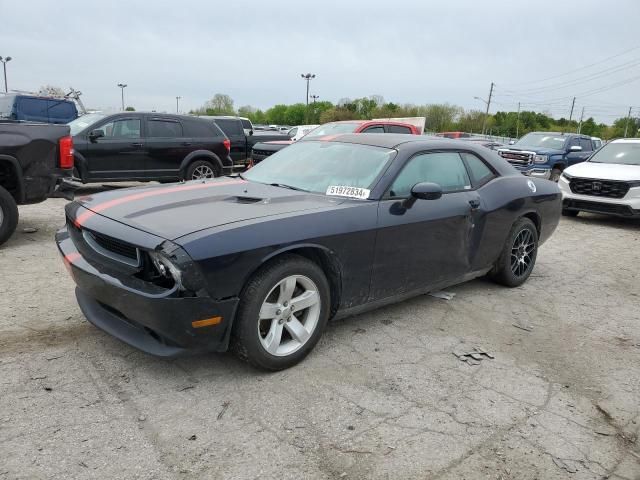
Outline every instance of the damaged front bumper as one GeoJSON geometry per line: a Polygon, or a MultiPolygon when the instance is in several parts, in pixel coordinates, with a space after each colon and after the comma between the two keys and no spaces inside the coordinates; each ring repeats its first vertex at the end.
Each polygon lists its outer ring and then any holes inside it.
{"type": "Polygon", "coordinates": [[[67,226],[56,233],[56,242],[65,264],[77,285],[76,296],[81,310],[91,323],[124,342],[149,354],[166,357],[176,356],[186,352],[219,351],[227,350],[234,316],[238,302],[237,298],[218,300],[211,298],[204,287],[186,297],[181,293],[178,284],[168,289],[160,288],[125,273],[127,267],[109,266],[109,259],[101,260],[99,254],[94,255],[78,238],[77,233],[68,231],[74,226],[67,226]]]}

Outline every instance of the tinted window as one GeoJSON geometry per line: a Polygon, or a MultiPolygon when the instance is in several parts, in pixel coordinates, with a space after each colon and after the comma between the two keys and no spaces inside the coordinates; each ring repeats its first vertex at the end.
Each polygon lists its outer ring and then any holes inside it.
{"type": "Polygon", "coordinates": [[[237,120],[229,119],[216,119],[215,122],[224,132],[227,136],[234,135],[241,135],[244,133],[241,122],[237,120]]]}
{"type": "Polygon", "coordinates": [[[152,119],[148,121],[148,132],[147,136],[151,138],[156,138],[160,137],[165,138],[178,138],[183,136],[182,127],[180,123],[175,121],[161,120],[152,119]]]}
{"type": "Polygon", "coordinates": [[[47,106],[47,99],[29,98],[20,98],[18,103],[19,109],[19,113],[27,117],[37,117],[42,120],[48,118],[47,106]]]}
{"type": "Polygon", "coordinates": [[[584,138],[580,138],[579,143],[582,148],[583,151],[592,151],[593,149],[593,145],[591,139],[584,138]]]}
{"type": "Polygon", "coordinates": [[[224,135],[217,125],[211,122],[203,121],[190,121],[184,123],[183,126],[185,130],[185,136],[192,138],[202,138],[223,137],[224,135]]]}
{"type": "Polygon", "coordinates": [[[408,197],[413,186],[418,183],[425,182],[433,182],[439,184],[445,192],[457,191],[471,188],[471,183],[462,159],[457,152],[442,152],[437,153],[420,154],[414,157],[407,163],[391,186],[389,194],[393,197],[408,197]]]}
{"type": "Polygon", "coordinates": [[[50,120],[58,120],[66,123],[76,118],[77,115],[75,107],[72,103],[67,101],[53,100],[48,100],[48,116],[50,120]]]}
{"type": "Polygon", "coordinates": [[[294,137],[297,133],[298,129],[297,127],[293,127],[288,133],[290,137],[294,137]]]}
{"type": "Polygon", "coordinates": [[[388,125],[389,133],[393,133],[410,134],[412,133],[410,128],[408,127],[396,125],[388,125]]]}
{"type": "Polygon", "coordinates": [[[462,158],[463,157],[467,164],[473,185],[482,185],[496,176],[489,167],[481,159],[474,155],[469,153],[461,153],[462,158]]]}
{"type": "Polygon", "coordinates": [[[10,118],[13,111],[13,108],[15,97],[12,96],[0,95],[0,117],[6,118],[10,118]]]}
{"type": "Polygon", "coordinates": [[[569,147],[574,146],[581,146],[580,143],[579,139],[576,137],[575,137],[570,140],[569,147]]]}
{"type": "Polygon", "coordinates": [[[244,129],[252,130],[252,125],[250,121],[248,120],[242,119],[241,122],[244,129]]]}
{"type": "Polygon", "coordinates": [[[123,119],[121,120],[117,120],[108,123],[98,128],[98,130],[102,130],[105,138],[140,138],[140,119],[123,119]]]}
{"type": "Polygon", "coordinates": [[[384,127],[382,126],[372,126],[363,130],[362,133],[385,133],[384,131],[384,127]]]}

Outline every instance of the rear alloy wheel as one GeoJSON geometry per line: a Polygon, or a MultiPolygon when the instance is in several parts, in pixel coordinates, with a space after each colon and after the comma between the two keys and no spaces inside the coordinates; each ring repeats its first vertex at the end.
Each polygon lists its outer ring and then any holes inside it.
{"type": "Polygon", "coordinates": [[[538,236],[536,227],[530,219],[526,218],[521,218],[514,224],[506,241],[502,253],[490,275],[494,280],[506,286],[513,287],[521,285],[527,280],[534,268],[537,255],[538,243],[538,236]]]}
{"type": "Polygon", "coordinates": [[[0,245],[7,241],[15,231],[18,223],[19,214],[17,205],[15,200],[9,192],[0,185],[0,245]]]}
{"type": "Polygon", "coordinates": [[[305,258],[294,255],[285,255],[263,268],[253,277],[242,295],[234,328],[234,348],[240,357],[258,368],[275,371],[290,367],[303,359],[313,348],[319,339],[326,324],[329,312],[329,285],[321,268],[305,258]]]}
{"type": "Polygon", "coordinates": [[[197,180],[210,178],[214,178],[220,175],[217,168],[211,163],[207,161],[203,160],[197,160],[190,165],[187,171],[186,178],[188,180],[197,180]]]}

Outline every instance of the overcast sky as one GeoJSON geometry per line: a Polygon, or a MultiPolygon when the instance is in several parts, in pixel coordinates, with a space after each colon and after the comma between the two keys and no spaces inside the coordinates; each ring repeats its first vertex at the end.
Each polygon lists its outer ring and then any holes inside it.
{"type": "Polygon", "coordinates": [[[8,65],[9,89],[33,91],[45,84],[79,89],[88,108],[117,109],[120,104],[120,82],[129,84],[125,92],[126,104],[141,110],[175,111],[175,96],[181,96],[181,111],[197,107],[218,92],[230,94],[237,107],[247,104],[264,109],[277,103],[305,102],[305,85],[299,74],[309,72],[317,74],[310,91],[327,101],[377,94],[397,103],[452,103],[468,108],[484,108],[473,96],[487,97],[491,81],[496,83],[493,111],[515,109],[518,101],[531,103],[525,108],[551,112],[557,116],[568,116],[572,96],[608,88],[595,94],[578,96],[575,117],[585,105],[585,114],[607,122],[624,115],[629,106],[640,106],[640,38],[638,34],[640,0],[567,0],[505,1],[483,0],[431,1],[325,0],[321,2],[258,1],[92,1],[1,0],[0,55],[14,57],[8,65]],[[539,81],[577,69],[574,73],[543,81],[539,81]]]}

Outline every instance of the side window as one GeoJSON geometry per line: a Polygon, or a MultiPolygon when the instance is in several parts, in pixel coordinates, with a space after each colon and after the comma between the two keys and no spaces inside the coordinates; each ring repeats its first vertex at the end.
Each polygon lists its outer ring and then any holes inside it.
{"type": "Polygon", "coordinates": [[[245,119],[241,120],[242,125],[244,129],[250,130],[252,129],[252,125],[250,121],[248,120],[243,120],[245,119]]]}
{"type": "Polygon", "coordinates": [[[218,136],[225,136],[213,122],[203,121],[192,121],[194,120],[183,123],[183,127],[185,131],[184,136],[192,138],[212,138],[218,136]]]}
{"type": "Polygon", "coordinates": [[[479,158],[475,155],[465,152],[459,153],[465,161],[467,165],[472,182],[476,186],[485,184],[496,176],[490,168],[479,158]]]}
{"type": "Polygon", "coordinates": [[[569,147],[576,146],[581,146],[578,138],[576,137],[575,137],[570,140],[569,147]]]}
{"type": "Polygon", "coordinates": [[[97,129],[102,130],[104,133],[105,138],[109,138],[113,139],[118,138],[141,138],[141,123],[140,119],[123,119],[121,120],[117,120],[107,123],[97,129]]]}
{"type": "Polygon", "coordinates": [[[151,138],[178,138],[183,137],[182,125],[178,122],[158,119],[150,119],[147,124],[148,128],[147,136],[151,138]]]}
{"type": "Polygon", "coordinates": [[[419,154],[410,159],[393,183],[389,192],[391,197],[408,197],[413,186],[418,183],[425,182],[433,182],[439,184],[445,192],[449,192],[470,189],[471,183],[462,159],[457,152],[439,152],[419,154]]]}
{"type": "Polygon", "coordinates": [[[384,127],[382,126],[376,125],[378,126],[371,126],[362,131],[362,133],[385,133],[384,131],[384,127]]]}
{"type": "Polygon", "coordinates": [[[389,125],[388,128],[390,133],[410,134],[412,133],[410,128],[408,127],[397,125],[389,125]]]}
{"type": "Polygon", "coordinates": [[[593,145],[591,139],[584,138],[580,138],[580,146],[582,147],[582,151],[586,151],[585,152],[594,150],[593,149],[593,145]]]}

